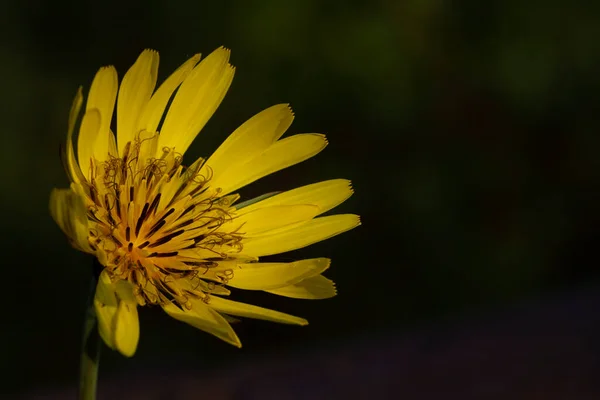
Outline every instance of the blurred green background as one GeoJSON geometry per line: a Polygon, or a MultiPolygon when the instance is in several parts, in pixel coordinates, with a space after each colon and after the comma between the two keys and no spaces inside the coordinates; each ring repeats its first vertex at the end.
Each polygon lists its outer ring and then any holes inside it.
{"type": "Polygon", "coordinates": [[[185,156],[188,161],[211,153],[226,136],[255,113],[275,103],[290,102],[297,116],[290,132],[323,132],[331,143],[318,157],[262,180],[241,191],[244,198],[337,177],[351,178],[357,193],[335,211],[359,213],[364,223],[359,229],[285,256],[290,258],[329,256],[334,261],[327,275],[338,283],[339,295],[331,300],[315,302],[284,299],[255,293],[235,293],[238,299],[304,316],[312,323],[304,329],[248,320],[235,326],[245,347],[240,351],[150,308],[141,312],[141,341],[135,358],[128,360],[108,351],[103,354],[102,377],[116,376],[139,368],[193,368],[210,370],[280,352],[324,348],[347,340],[409,331],[424,321],[474,310],[484,312],[540,295],[598,283],[600,148],[600,3],[508,0],[500,1],[382,0],[360,1],[275,0],[218,2],[120,1],[2,2],[0,79],[2,83],[0,167],[3,179],[0,205],[3,210],[3,323],[0,331],[2,391],[20,391],[33,387],[74,385],[77,377],[79,343],[92,261],[71,248],[47,212],[49,190],[68,184],[58,157],[59,144],[64,140],[69,106],[79,84],[87,89],[98,67],[113,63],[122,76],[144,47],[158,49],[162,58],[158,77],[163,79],[194,52],[206,54],[221,45],[231,48],[237,76],[224,102],[185,156]]]}

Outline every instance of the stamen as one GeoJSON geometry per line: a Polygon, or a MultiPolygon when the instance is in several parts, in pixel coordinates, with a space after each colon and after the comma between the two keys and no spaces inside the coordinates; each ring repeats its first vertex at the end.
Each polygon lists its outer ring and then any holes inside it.
{"type": "Polygon", "coordinates": [[[241,249],[241,235],[235,232],[219,232],[219,227],[232,218],[229,203],[222,201],[219,188],[211,188],[208,184],[212,176],[212,169],[204,176],[199,173],[203,163],[196,163],[188,169],[181,166],[181,156],[168,148],[159,159],[140,157],[141,138],[137,138],[126,144],[121,157],[109,155],[107,160],[102,162],[92,161],[86,193],[93,206],[88,206],[87,215],[91,225],[89,241],[93,248],[105,252],[107,261],[105,267],[113,279],[127,280],[133,285],[136,298],[140,305],[170,302],[183,309],[191,308],[190,299],[196,298],[208,302],[210,293],[214,290],[220,293],[227,291],[222,285],[230,280],[232,271],[211,270],[228,257],[229,252],[241,249]],[[170,181],[177,186],[168,206],[161,204],[161,186],[170,181]],[[197,249],[214,257],[195,260],[180,256],[180,252],[185,249],[197,249]],[[137,215],[123,214],[121,203],[126,204],[129,211],[142,209],[137,215]],[[188,203],[185,209],[171,206],[185,198],[188,203]],[[193,230],[193,238],[184,240],[178,239],[193,230]]]}
{"type": "Polygon", "coordinates": [[[110,236],[110,237],[112,240],[117,246],[117,247],[121,247],[124,245],[113,235],[110,236]]]}
{"type": "Polygon", "coordinates": [[[165,219],[175,211],[175,208],[171,208],[164,214],[166,215],[163,215],[162,219],[165,219]]]}
{"type": "Polygon", "coordinates": [[[172,198],[171,201],[168,206],[169,206],[175,202],[177,199],[178,201],[178,197],[187,187],[187,185],[185,183],[181,185],[180,186],[175,193],[172,198]]]}
{"type": "Polygon", "coordinates": [[[161,194],[162,193],[158,193],[153,200],[147,212],[149,214],[153,214],[155,211],[157,207],[160,200],[161,194]]]}
{"type": "Polygon", "coordinates": [[[149,245],[149,248],[153,248],[159,246],[184,233],[186,231],[182,229],[167,235],[157,240],[153,243],[149,245]]]}
{"type": "Polygon", "coordinates": [[[194,244],[196,244],[204,240],[207,236],[203,234],[197,236],[191,239],[194,240],[194,244]]]}
{"type": "Polygon", "coordinates": [[[97,204],[97,196],[96,189],[93,183],[93,179],[92,181],[92,185],[90,187],[90,199],[91,199],[93,203],[97,204]]]}
{"type": "Polygon", "coordinates": [[[135,231],[136,236],[138,236],[142,225],[147,215],[149,207],[149,203],[146,202],[144,206],[136,224],[135,231]]]}
{"type": "Polygon", "coordinates": [[[166,231],[166,233],[168,233],[174,231],[174,230],[182,228],[194,222],[194,220],[193,219],[190,219],[186,220],[177,225],[176,225],[172,228],[166,231]]]}
{"type": "Polygon", "coordinates": [[[121,220],[121,211],[120,194],[120,190],[117,186],[115,189],[115,202],[116,214],[121,220]]]}
{"type": "MultiPolygon", "coordinates": [[[[211,261],[184,261],[183,263],[190,266],[200,266],[208,268],[212,268],[217,266],[218,264],[217,262],[211,261]]],[[[218,260],[221,261],[221,259],[218,260]]]]}
{"type": "Polygon", "coordinates": [[[185,209],[183,213],[181,214],[180,218],[186,214],[192,211],[196,206],[197,205],[193,204],[192,205],[185,209]]]}
{"type": "Polygon", "coordinates": [[[166,220],[162,219],[155,224],[154,225],[146,235],[146,237],[150,237],[166,224],[166,220]]]}
{"type": "Polygon", "coordinates": [[[127,142],[124,148],[123,153],[122,164],[125,165],[127,161],[127,160],[131,145],[131,142],[127,142]]]}
{"type": "Polygon", "coordinates": [[[196,195],[202,193],[197,193],[204,189],[206,189],[206,187],[202,185],[199,185],[191,191],[188,195],[192,197],[192,198],[196,195]]]}
{"type": "Polygon", "coordinates": [[[150,258],[151,257],[163,258],[166,257],[172,257],[178,255],[178,252],[176,251],[173,252],[161,253],[154,252],[147,256],[150,258]]]}

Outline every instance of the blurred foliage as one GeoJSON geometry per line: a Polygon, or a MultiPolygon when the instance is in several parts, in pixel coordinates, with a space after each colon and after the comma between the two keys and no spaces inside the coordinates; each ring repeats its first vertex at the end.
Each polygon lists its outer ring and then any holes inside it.
{"type": "Polygon", "coordinates": [[[118,1],[90,2],[33,0],[28,2],[4,2],[0,11],[0,34],[3,138],[0,155],[3,184],[0,203],[4,210],[4,328],[1,332],[3,388],[14,391],[30,385],[74,384],[91,260],[71,249],[46,211],[50,189],[67,184],[58,155],[58,145],[64,138],[70,102],[80,84],[87,89],[98,66],[116,64],[121,77],[144,47],[160,50],[162,78],[197,51],[205,54],[222,44],[232,49],[232,61],[237,67],[235,82],[221,107],[190,149],[186,160],[209,154],[238,125],[258,111],[278,102],[290,102],[297,116],[291,132],[324,132],[331,144],[319,157],[264,179],[241,191],[245,197],[331,178],[346,177],[353,181],[357,194],[339,209],[363,215],[362,228],[292,254],[288,258],[326,256],[334,260],[328,275],[338,283],[339,297],[322,303],[294,301],[253,293],[240,293],[238,298],[305,316],[312,322],[308,328],[287,327],[247,320],[236,327],[246,347],[240,351],[150,309],[142,313],[142,336],[137,356],[128,361],[106,351],[103,376],[143,365],[149,368],[187,364],[205,370],[283,348],[300,349],[362,335],[410,328],[421,321],[467,309],[491,307],[541,293],[598,280],[596,251],[599,219],[600,145],[599,100],[600,78],[600,3],[516,0],[447,2],[442,0],[372,1],[263,0],[219,2],[118,1]]]}

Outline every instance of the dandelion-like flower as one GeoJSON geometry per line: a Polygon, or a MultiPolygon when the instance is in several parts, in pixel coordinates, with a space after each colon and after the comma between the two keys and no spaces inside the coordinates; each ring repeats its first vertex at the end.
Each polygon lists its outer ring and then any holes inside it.
{"type": "Polygon", "coordinates": [[[119,88],[116,70],[112,66],[101,68],[93,80],[80,124],[76,152],[71,138],[84,100],[80,88],[69,115],[68,134],[62,157],[71,184],[69,189],[53,189],[50,200],[50,213],[75,247],[96,257],[103,268],[98,279],[94,302],[99,334],[107,345],[128,357],[135,353],[139,337],[138,306],[158,305],[171,316],[237,346],[242,345],[229,323],[234,315],[305,326],[305,319],[280,312],[229,300],[229,287],[263,291],[292,298],[317,299],[332,297],[336,292],[333,283],[322,275],[331,262],[326,258],[314,258],[288,263],[260,262],[259,257],[288,252],[328,238],[358,226],[360,222],[357,215],[319,216],[346,200],[352,193],[350,182],[342,179],[330,180],[240,203],[236,190],[267,175],[305,160],[319,153],[328,143],[321,134],[299,134],[280,139],[293,121],[293,113],[287,105],[277,105],[260,112],[236,129],[208,159],[200,158],[185,168],[181,157],[221,102],[232,81],[234,69],[229,63],[229,50],[220,47],[199,63],[200,55],[195,55],[182,65],[155,90],[159,59],[158,52],[145,50],[125,75],[119,88]],[[115,134],[110,130],[116,103],[115,134]]]}

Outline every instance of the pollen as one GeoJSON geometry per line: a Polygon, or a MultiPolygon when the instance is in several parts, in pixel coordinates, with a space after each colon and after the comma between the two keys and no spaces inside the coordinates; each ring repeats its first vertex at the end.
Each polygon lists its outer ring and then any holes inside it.
{"type": "Polygon", "coordinates": [[[88,179],[83,188],[87,201],[88,219],[91,223],[89,241],[112,280],[127,280],[133,285],[136,298],[140,305],[174,303],[181,307],[191,308],[190,298],[210,302],[210,293],[221,294],[228,291],[224,286],[232,278],[235,259],[232,255],[241,252],[242,233],[220,230],[224,223],[231,220],[235,211],[232,205],[238,195],[220,196],[220,190],[210,187],[211,172],[202,159],[187,168],[181,165],[181,156],[171,148],[163,148],[160,156],[156,156],[157,135],[146,135],[126,144],[119,157],[109,153],[105,161],[91,159],[88,179]]]}

